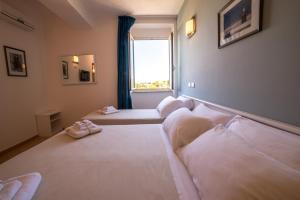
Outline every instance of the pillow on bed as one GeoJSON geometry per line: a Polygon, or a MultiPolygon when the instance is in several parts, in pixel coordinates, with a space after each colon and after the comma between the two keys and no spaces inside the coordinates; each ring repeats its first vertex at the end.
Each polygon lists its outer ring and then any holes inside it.
{"type": "Polygon", "coordinates": [[[200,116],[201,117],[209,118],[215,125],[221,124],[225,125],[233,116],[229,114],[215,110],[212,109],[203,104],[199,104],[192,112],[196,115],[200,116]]]}
{"type": "Polygon", "coordinates": [[[191,143],[178,151],[178,155],[182,159],[198,190],[201,199],[235,200],[246,199],[300,199],[300,174],[296,170],[292,170],[284,165],[270,158],[265,156],[249,146],[239,136],[219,125],[200,136],[191,143]]]}
{"type": "Polygon", "coordinates": [[[171,113],[179,108],[183,107],[183,102],[174,98],[175,97],[169,96],[167,97],[161,101],[157,107],[158,112],[159,112],[161,117],[165,118],[171,113]]]}
{"type": "Polygon", "coordinates": [[[181,96],[180,95],[177,99],[182,101],[184,106],[185,107],[191,110],[194,108],[194,101],[192,99],[181,96]]]}
{"type": "Polygon", "coordinates": [[[254,147],[259,151],[270,156],[279,161],[291,167],[300,171],[300,136],[296,135],[268,126],[262,124],[239,116],[237,116],[228,123],[228,129],[233,131],[245,140],[249,144],[254,147]]]}
{"type": "Polygon", "coordinates": [[[193,115],[192,113],[189,109],[185,108],[180,108],[172,113],[167,117],[163,123],[163,128],[167,134],[174,151],[183,146],[190,143],[191,142],[201,134],[209,129],[213,127],[213,125],[211,121],[205,118],[203,118],[193,115]]]}

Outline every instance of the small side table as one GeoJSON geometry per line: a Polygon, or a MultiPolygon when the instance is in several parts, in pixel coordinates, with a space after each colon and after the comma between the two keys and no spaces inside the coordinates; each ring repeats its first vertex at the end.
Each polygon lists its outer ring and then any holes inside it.
{"type": "Polygon", "coordinates": [[[60,111],[54,110],[50,110],[36,114],[36,119],[38,134],[42,137],[50,137],[59,132],[62,130],[61,113],[60,111]]]}

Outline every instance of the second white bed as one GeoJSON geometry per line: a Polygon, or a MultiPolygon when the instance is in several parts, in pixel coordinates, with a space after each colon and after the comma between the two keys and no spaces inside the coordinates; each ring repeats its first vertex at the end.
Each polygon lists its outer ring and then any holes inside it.
{"type": "Polygon", "coordinates": [[[122,110],[119,110],[121,111],[116,113],[105,115],[101,114],[97,111],[90,113],[82,118],[84,120],[89,120],[96,124],[101,125],[116,125],[137,124],[158,124],[163,123],[164,119],[157,110],[158,109],[126,109],[122,110]]]}

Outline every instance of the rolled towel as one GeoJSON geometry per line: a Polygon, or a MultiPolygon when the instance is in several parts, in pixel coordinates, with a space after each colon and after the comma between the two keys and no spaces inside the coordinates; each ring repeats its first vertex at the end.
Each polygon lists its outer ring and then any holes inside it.
{"type": "Polygon", "coordinates": [[[36,193],[36,189],[37,190],[42,178],[40,174],[41,173],[34,172],[36,173],[31,173],[16,177],[6,180],[9,181],[18,181],[22,183],[22,185],[20,189],[18,190],[13,199],[14,200],[31,200],[35,193],[36,193]]]}
{"type": "Polygon", "coordinates": [[[97,111],[99,113],[105,115],[111,114],[119,112],[120,111],[113,106],[107,106],[105,107],[104,107],[101,109],[97,111]]]}
{"type": "Polygon", "coordinates": [[[5,182],[3,185],[3,187],[0,192],[0,200],[11,200],[15,198],[13,197],[15,197],[17,193],[20,189],[22,185],[22,182],[18,180],[12,180],[5,182]]]}
{"type": "Polygon", "coordinates": [[[111,112],[112,111],[117,111],[117,109],[113,106],[108,106],[106,110],[107,111],[111,112]]]}
{"type": "Polygon", "coordinates": [[[102,111],[101,114],[106,115],[117,113],[120,111],[118,110],[114,110],[116,111],[102,111]]]}
{"type": "Polygon", "coordinates": [[[83,130],[79,130],[71,126],[72,127],[68,127],[66,130],[66,133],[70,136],[77,139],[84,137],[88,135],[89,135],[89,130],[87,129],[83,130]]]}
{"type": "Polygon", "coordinates": [[[85,130],[90,127],[96,125],[94,124],[89,120],[84,120],[82,121],[78,121],[73,124],[73,128],[79,130],[85,130]]]}
{"type": "Polygon", "coordinates": [[[94,124],[89,120],[83,120],[82,123],[84,123],[86,125],[96,125],[94,124]]]}
{"type": "Polygon", "coordinates": [[[105,111],[113,111],[118,110],[113,106],[105,106],[107,107],[103,107],[102,110],[105,111]]]}
{"type": "Polygon", "coordinates": [[[69,127],[66,129],[66,133],[70,136],[77,139],[84,137],[90,134],[93,134],[98,133],[102,131],[102,128],[94,124],[90,121],[89,120],[85,120],[80,124],[85,124],[80,128],[82,129],[78,129],[74,123],[74,125],[69,127]]]}
{"type": "Polygon", "coordinates": [[[86,124],[82,122],[76,122],[73,124],[73,128],[79,130],[85,130],[86,128],[86,124]]]}

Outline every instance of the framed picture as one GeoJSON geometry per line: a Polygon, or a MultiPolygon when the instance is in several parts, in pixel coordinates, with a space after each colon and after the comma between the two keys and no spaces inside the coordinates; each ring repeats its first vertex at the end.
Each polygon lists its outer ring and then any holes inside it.
{"type": "Polygon", "coordinates": [[[62,61],[62,65],[60,66],[62,66],[63,78],[64,79],[68,79],[69,78],[68,73],[68,62],[66,61],[62,61]]]}
{"type": "Polygon", "coordinates": [[[27,71],[26,58],[25,51],[18,49],[6,46],[4,46],[5,57],[6,61],[7,72],[8,76],[14,76],[27,77],[27,71]]]}
{"type": "Polygon", "coordinates": [[[240,40],[261,31],[262,29],[262,20],[263,0],[232,0],[220,10],[218,14],[218,47],[221,48],[240,40]]]}

